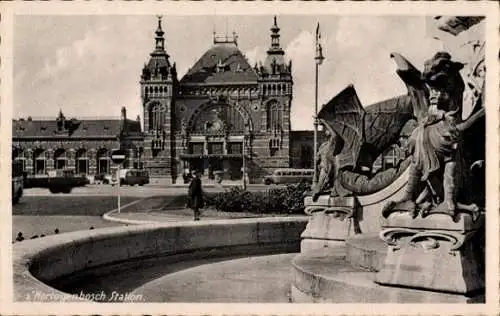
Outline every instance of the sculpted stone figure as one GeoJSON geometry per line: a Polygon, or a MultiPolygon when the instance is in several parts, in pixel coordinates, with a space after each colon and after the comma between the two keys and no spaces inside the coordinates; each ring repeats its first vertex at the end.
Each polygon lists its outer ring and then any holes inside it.
{"type": "Polygon", "coordinates": [[[324,120],[320,119],[319,121],[322,125],[324,129],[324,132],[328,139],[319,147],[316,159],[317,161],[316,184],[312,189],[312,195],[313,201],[316,201],[320,194],[329,192],[333,196],[344,196],[350,193],[350,192],[344,189],[340,184],[337,177],[338,167],[337,156],[343,146],[343,141],[335,131],[324,120]]]}
{"type": "MultiPolygon", "coordinates": [[[[318,114],[318,117],[328,134],[332,135],[319,152],[317,158],[324,163],[317,164],[321,169],[316,173],[320,176],[323,171],[324,180],[318,179],[318,184],[313,191],[316,196],[322,192],[328,193],[332,196],[365,195],[378,191],[389,185],[404,171],[407,164],[401,164],[392,170],[372,175],[371,171],[375,160],[393,144],[398,142],[400,133],[407,122],[415,118],[415,114],[421,107],[421,98],[417,98],[410,90],[407,94],[363,107],[357,96],[355,89],[352,85],[346,88],[325,104],[318,114]],[[331,149],[336,146],[335,159],[333,159],[331,149]],[[327,163],[327,161],[335,161],[335,163],[327,163]],[[335,167],[326,167],[330,165],[335,167]]],[[[396,62],[398,66],[398,73],[404,81],[413,78],[410,74],[419,72],[412,65],[396,53],[396,62]]]]}
{"type": "Polygon", "coordinates": [[[377,103],[363,108],[353,87],[349,86],[324,105],[318,116],[330,137],[322,146],[318,154],[318,175],[317,184],[312,193],[314,199],[323,193],[331,196],[364,195],[371,194],[387,187],[411,165],[410,174],[411,181],[408,185],[405,196],[401,201],[389,203],[384,210],[384,216],[388,216],[398,204],[405,203],[405,210],[409,210],[416,216],[417,209],[414,205],[421,204],[424,212],[434,206],[433,212],[442,212],[453,215],[457,209],[473,212],[477,212],[477,205],[457,203],[456,197],[470,166],[484,155],[481,151],[467,158],[467,167],[464,166],[463,147],[464,141],[474,149],[474,143],[481,143],[481,124],[473,124],[484,116],[484,108],[479,103],[465,122],[461,120],[464,83],[459,72],[463,65],[452,61],[449,53],[438,53],[425,64],[425,70],[423,74],[401,55],[394,53],[390,55],[397,64],[397,73],[406,85],[408,93],[404,95],[377,103]],[[411,120],[415,120],[419,123],[409,142],[409,156],[395,167],[372,174],[373,162],[393,144],[397,143],[404,125],[411,120]],[[474,125],[468,133],[463,132],[474,125]],[[445,200],[439,208],[434,207],[445,200]]]}
{"type": "Polygon", "coordinates": [[[421,79],[427,88],[429,105],[427,113],[419,118],[418,125],[409,140],[409,151],[412,156],[408,183],[403,198],[399,201],[388,203],[382,213],[386,217],[398,206],[411,212],[415,218],[421,208],[423,215],[431,213],[443,213],[454,217],[459,210],[472,212],[475,216],[480,209],[474,204],[467,205],[457,202],[457,194],[463,184],[467,171],[463,157],[463,131],[481,116],[482,111],[475,114],[466,122],[462,122],[462,106],[464,83],[459,72],[463,64],[452,61],[450,54],[441,51],[425,63],[425,68],[421,79]]]}

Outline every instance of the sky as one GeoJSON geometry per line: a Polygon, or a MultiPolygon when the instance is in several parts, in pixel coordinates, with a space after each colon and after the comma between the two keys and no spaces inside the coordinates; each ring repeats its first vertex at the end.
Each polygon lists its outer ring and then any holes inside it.
{"type": "MultiPolygon", "coordinates": [[[[138,115],[142,115],[139,81],[142,67],[153,50],[157,18],[152,15],[135,16],[113,15],[109,16],[16,16],[14,30],[14,100],[13,117],[55,118],[61,108],[66,117],[119,117],[121,106],[127,107],[127,116],[134,119],[138,115]]],[[[320,107],[348,85],[353,84],[364,106],[405,93],[404,85],[395,72],[395,66],[390,57],[390,52],[399,52],[421,70],[424,61],[443,48],[443,42],[434,38],[429,30],[429,19],[424,17],[392,16],[342,16],[278,15],[278,24],[281,29],[281,45],[285,51],[287,60],[292,60],[294,84],[291,119],[292,130],[313,129],[314,101],[314,44],[316,24],[320,22],[323,50],[326,59],[319,69],[319,103],[320,107]]],[[[271,15],[225,16],[208,15],[202,16],[166,16],[162,17],[167,52],[171,62],[175,61],[180,79],[202,54],[212,46],[212,34],[214,30],[219,35],[231,34],[234,30],[238,35],[238,45],[253,67],[255,61],[263,61],[270,43],[270,30],[273,20],[271,15]]]]}

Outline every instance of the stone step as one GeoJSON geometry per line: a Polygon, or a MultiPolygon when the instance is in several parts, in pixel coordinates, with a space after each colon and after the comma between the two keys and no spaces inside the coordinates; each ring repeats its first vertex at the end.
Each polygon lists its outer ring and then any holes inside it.
{"type": "Polygon", "coordinates": [[[346,246],[340,246],[332,248],[324,248],[297,255],[292,262],[291,301],[298,303],[484,303],[485,299],[484,293],[469,297],[462,295],[433,291],[385,286],[379,285],[374,282],[376,272],[372,272],[353,266],[346,261],[346,246]]]}

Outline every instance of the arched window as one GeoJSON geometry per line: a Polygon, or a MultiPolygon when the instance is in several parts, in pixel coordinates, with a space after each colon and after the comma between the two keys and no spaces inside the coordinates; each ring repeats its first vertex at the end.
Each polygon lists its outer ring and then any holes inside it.
{"type": "Polygon", "coordinates": [[[61,148],[58,148],[54,153],[54,161],[55,169],[57,170],[61,169],[65,169],[67,164],[66,161],[67,160],[66,153],[65,149],[61,148]]]}
{"type": "Polygon", "coordinates": [[[163,109],[164,109],[163,105],[160,103],[152,103],[149,109],[149,131],[159,131],[163,130],[164,118],[164,113],[163,109]]]}
{"type": "Polygon", "coordinates": [[[207,106],[200,111],[197,116],[190,124],[189,128],[192,133],[197,134],[206,134],[223,135],[227,133],[234,135],[243,134],[245,129],[243,116],[237,108],[228,104],[217,104],[215,105],[207,106]]]}
{"type": "Polygon", "coordinates": [[[46,163],[45,150],[40,148],[38,148],[33,151],[33,173],[36,175],[42,175],[46,173],[46,163]]]}
{"type": "Polygon", "coordinates": [[[13,148],[12,153],[12,159],[17,162],[19,162],[22,170],[22,172],[24,172],[26,168],[26,162],[25,151],[21,148],[13,148]]]}
{"type": "Polygon", "coordinates": [[[78,149],[75,156],[76,168],[76,174],[82,174],[86,175],[88,174],[89,166],[89,161],[86,149],[85,148],[82,148],[78,149]]]}
{"type": "Polygon", "coordinates": [[[280,111],[278,102],[273,100],[274,101],[270,101],[267,105],[267,129],[272,131],[276,131],[280,130],[282,118],[281,117],[281,111],[280,111]]]}
{"type": "Polygon", "coordinates": [[[110,172],[110,166],[109,168],[110,163],[109,161],[110,159],[108,150],[106,148],[102,148],[97,151],[96,159],[97,165],[97,173],[100,174],[109,174],[110,172]]]}

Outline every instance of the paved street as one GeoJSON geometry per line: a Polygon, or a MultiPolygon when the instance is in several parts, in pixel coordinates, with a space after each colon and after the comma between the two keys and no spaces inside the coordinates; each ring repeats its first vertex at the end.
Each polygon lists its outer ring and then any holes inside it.
{"type": "MultiPolygon", "coordinates": [[[[55,228],[61,233],[79,230],[85,230],[91,227],[97,228],[121,225],[121,224],[104,221],[101,217],[103,213],[108,211],[117,207],[117,200],[115,196],[70,195],[57,194],[51,195],[32,195],[29,188],[26,195],[21,200],[19,204],[13,206],[13,216],[12,237],[14,240],[19,232],[22,232],[25,238],[28,239],[35,235],[47,235],[54,234],[55,228]]],[[[138,197],[122,197],[122,204],[126,204],[138,199],[138,197]]]]}
{"type": "MultiPolygon", "coordinates": [[[[12,238],[16,238],[18,232],[22,232],[25,239],[29,239],[33,236],[42,234],[47,235],[54,234],[54,230],[58,229],[59,233],[96,228],[120,226],[125,224],[106,221],[101,217],[104,213],[117,208],[117,188],[110,185],[89,185],[85,187],[74,188],[70,194],[51,194],[48,189],[40,188],[31,188],[26,190],[19,204],[13,206],[13,215],[12,238]]],[[[143,187],[135,186],[124,186],[120,188],[122,206],[141,198],[158,195],[175,197],[187,193],[187,186],[168,186],[148,185],[143,187]]],[[[253,191],[264,190],[270,187],[263,185],[249,185],[248,189],[253,191]]],[[[203,188],[208,192],[214,192],[221,191],[221,188],[208,185],[203,188]]],[[[180,219],[191,216],[181,216],[177,213],[174,217],[180,219]]]]}
{"type": "MultiPolygon", "coordinates": [[[[86,185],[88,186],[74,188],[70,194],[51,194],[48,189],[42,188],[31,188],[25,190],[25,196],[80,196],[116,196],[118,188],[116,186],[106,185],[86,185]]],[[[187,185],[147,185],[145,186],[120,186],[120,192],[121,196],[140,197],[144,197],[156,195],[171,195],[187,194],[187,185]]],[[[251,184],[246,188],[250,191],[254,191],[265,190],[276,186],[267,186],[263,184],[251,184]]],[[[214,192],[221,191],[220,187],[217,187],[210,183],[203,186],[203,189],[207,192],[214,192]]],[[[228,189],[236,183],[232,182],[231,184],[223,184],[224,188],[228,189]]]]}

